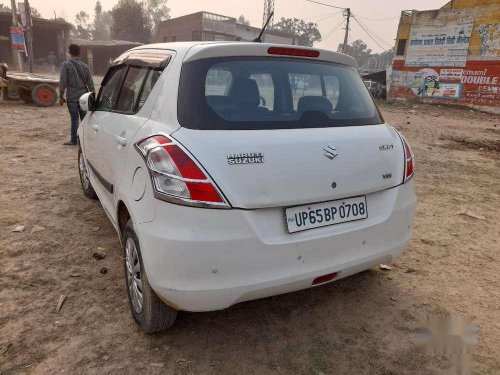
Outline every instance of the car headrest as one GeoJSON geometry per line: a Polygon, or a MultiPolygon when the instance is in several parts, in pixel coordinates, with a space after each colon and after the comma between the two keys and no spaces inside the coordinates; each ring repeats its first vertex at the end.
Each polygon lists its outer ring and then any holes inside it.
{"type": "Polygon", "coordinates": [[[233,101],[239,108],[244,109],[254,109],[258,107],[260,103],[260,95],[258,87],[256,81],[251,79],[245,78],[241,78],[235,80],[232,85],[231,90],[229,95],[233,101]]]}
{"type": "Polygon", "coordinates": [[[320,96],[304,96],[299,98],[298,104],[297,108],[299,112],[314,111],[319,111],[323,112],[328,113],[332,112],[333,108],[332,104],[326,97],[320,96]]]}

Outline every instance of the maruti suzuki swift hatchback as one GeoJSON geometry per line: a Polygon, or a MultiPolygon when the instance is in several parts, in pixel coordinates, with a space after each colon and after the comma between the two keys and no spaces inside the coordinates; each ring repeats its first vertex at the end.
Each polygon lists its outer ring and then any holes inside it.
{"type": "Polygon", "coordinates": [[[355,61],[348,56],[324,50],[257,43],[211,43],[192,42],[141,46],[125,53],[114,61],[104,79],[98,95],[84,94],[79,103],[89,112],[79,129],[79,167],[83,193],[90,198],[98,198],[118,233],[123,247],[126,282],[131,311],[136,322],[147,332],[162,331],[173,324],[178,310],[203,311],[223,309],[240,302],[293,291],[327,283],[393,260],[400,255],[411,235],[416,203],[412,180],[413,154],[405,138],[384,121],[355,68],[355,61]]]}

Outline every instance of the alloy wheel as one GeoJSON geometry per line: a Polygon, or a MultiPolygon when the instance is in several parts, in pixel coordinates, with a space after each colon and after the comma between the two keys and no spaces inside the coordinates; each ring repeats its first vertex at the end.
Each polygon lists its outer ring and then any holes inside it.
{"type": "Polygon", "coordinates": [[[132,238],[128,238],[126,242],[125,249],[125,260],[126,264],[128,288],[133,308],[136,313],[141,313],[143,305],[143,290],[141,270],[136,244],[132,238]]]}

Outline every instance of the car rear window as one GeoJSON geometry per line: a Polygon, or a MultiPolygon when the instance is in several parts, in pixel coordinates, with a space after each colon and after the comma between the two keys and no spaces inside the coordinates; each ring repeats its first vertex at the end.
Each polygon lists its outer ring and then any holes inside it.
{"type": "Polygon", "coordinates": [[[193,129],[272,129],[375,125],[383,122],[381,115],[357,72],[354,68],[334,63],[290,58],[262,57],[223,57],[198,60],[184,64],[181,73],[178,103],[178,116],[181,126],[193,129]]]}

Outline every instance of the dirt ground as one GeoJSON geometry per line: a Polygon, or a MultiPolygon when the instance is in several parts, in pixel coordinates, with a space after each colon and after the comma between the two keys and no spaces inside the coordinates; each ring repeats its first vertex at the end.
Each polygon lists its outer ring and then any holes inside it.
{"type": "Polygon", "coordinates": [[[478,342],[473,351],[474,374],[500,374],[500,224],[500,117],[468,110],[422,105],[381,105],[385,119],[403,132],[409,140],[416,155],[416,174],[414,178],[418,199],[418,209],[413,238],[404,255],[387,272],[378,268],[317,288],[240,304],[223,311],[207,313],[179,313],[176,325],[167,334],[145,335],[137,329],[129,313],[118,238],[98,202],[86,199],[81,192],[77,171],[76,149],[61,146],[68,139],[69,119],[65,108],[57,107],[42,109],[18,103],[0,103],[0,374],[133,374],[137,373],[168,374],[244,373],[249,374],[442,374],[447,364],[444,356],[427,354],[417,350],[415,334],[421,316],[443,314],[472,318],[478,327],[478,342]],[[54,310],[62,293],[68,297],[59,313],[54,310]],[[99,248],[107,254],[104,260],[96,260],[92,256],[99,248]],[[24,232],[12,232],[18,226],[25,226],[24,232]],[[108,273],[99,273],[104,266],[108,273]]]}

